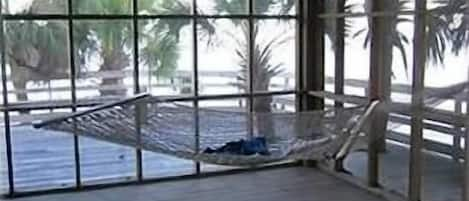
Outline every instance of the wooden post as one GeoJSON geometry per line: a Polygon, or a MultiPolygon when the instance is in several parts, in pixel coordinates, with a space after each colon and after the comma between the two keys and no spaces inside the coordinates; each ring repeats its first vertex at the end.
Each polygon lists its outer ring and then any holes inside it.
{"type": "MultiPolygon", "coordinates": [[[[337,17],[334,22],[334,32],[335,32],[333,40],[335,65],[334,70],[334,93],[338,95],[344,95],[345,66],[345,17],[337,17]]],[[[334,0],[333,11],[336,14],[340,14],[345,13],[346,0],[334,0]]],[[[334,169],[337,171],[345,171],[344,162],[344,158],[338,158],[334,164],[334,169]]],[[[338,108],[342,108],[345,104],[341,101],[335,101],[334,106],[338,108]]]]}
{"type": "MultiPolygon", "coordinates": [[[[312,1],[308,0],[303,0],[303,21],[302,40],[303,44],[302,80],[303,90],[310,91],[323,91],[324,89],[325,74],[324,65],[324,22],[318,15],[323,13],[325,9],[324,0],[316,0],[312,1]]],[[[301,108],[305,110],[318,109],[322,109],[324,105],[324,100],[322,99],[309,96],[303,96],[302,104],[301,108]]]]}
{"type": "Polygon", "coordinates": [[[305,33],[303,20],[305,20],[304,13],[305,9],[303,4],[304,0],[297,0],[297,4],[296,8],[297,14],[300,17],[301,21],[296,24],[296,49],[295,47],[296,55],[296,62],[295,79],[295,83],[297,92],[295,98],[295,111],[303,111],[303,97],[307,95],[304,93],[303,78],[303,58],[307,55],[303,55],[304,45],[305,47],[304,41],[303,43],[304,38],[303,34],[305,33]]]}
{"type": "MultiPolygon", "coordinates": [[[[335,25],[336,31],[334,40],[335,48],[335,90],[334,92],[339,95],[344,94],[344,81],[345,77],[344,73],[345,63],[345,18],[340,17],[335,20],[335,25]]],[[[344,13],[345,11],[345,4],[346,4],[345,0],[336,0],[335,10],[337,14],[344,13]]],[[[336,107],[343,107],[343,103],[339,101],[336,101],[335,104],[336,107]]]]}
{"type": "MultiPolygon", "coordinates": [[[[389,17],[380,16],[371,18],[371,38],[370,61],[370,77],[368,90],[369,94],[368,94],[370,101],[379,100],[384,103],[388,101],[390,93],[391,77],[391,70],[389,64],[392,63],[392,57],[388,57],[387,55],[392,47],[392,34],[388,34],[392,32],[392,25],[389,17]]],[[[368,165],[368,184],[372,187],[379,187],[379,152],[385,150],[385,136],[387,128],[387,122],[388,114],[383,112],[376,115],[371,121],[370,132],[369,136],[368,165]]],[[[374,0],[369,2],[371,5],[371,12],[384,12],[389,10],[390,0],[374,0]]]]}
{"type": "MultiPolygon", "coordinates": [[[[370,59],[370,65],[369,96],[370,100],[379,100],[384,103],[390,101],[391,87],[392,61],[393,37],[392,33],[394,29],[393,21],[396,16],[376,16],[371,19],[371,36],[370,59]]],[[[376,146],[370,148],[376,149],[380,152],[384,152],[386,149],[386,133],[388,118],[388,113],[380,113],[372,122],[372,130],[374,131],[370,139],[376,146]]],[[[390,9],[394,8],[397,0],[374,0],[370,1],[371,12],[393,12],[390,9]]]]}
{"type": "MultiPolygon", "coordinates": [[[[453,136],[453,144],[452,149],[453,147],[452,154],[453,159],[455,162],[459,162],[461,151],[461,140],[463,133],[463,129],[461,126],[457,125],[455,126],[454,127],[455,133],[453,136]]],[[[455,113],[462,114],[462,101],[457,97],[455,100],[455,113]]]]}
{"type": "MultiPolygon", "coordinates": [[[[465,201],[469,201],[469,139],[469,91],[466,91],[466,113],[465,134],[464,155],[463,178],[464,176],[463,187],[463,191],[462,200],[465,201]]],[[[467,90],[469,86],[469,81],[466,88],[466,90],[467,90]]],[[[469,68],[468,70],[468,82],[469,80],[469,68]]],[[[468,0],[468,2],[469,4],[469,0],[468,0]]]]}
{"type": "MultiPolygon", "coordinates": [[[[469,82],[466,83],[468,83],[466,89],[466,116],[465,133],[465,137],[464,142],[465,140],[464,149],[464,168],[463,172],[464,176],[463,189],[462,188],[463,193],[462,198],[463,201],[469,201],[469,91],[467,91],[469,86],[469,82]]],[[[469,10],[466,6],[466,15],[469,10]]],[[[469,81],[469,68],[468,71],[468,76],[467,80],[469,81]]],[[[469,4],[469,0],[466,0],[466,4],[469,4]]]]}
{"type": "MultiPolygon", "coordinates": [[[[301,36],[300,41],[302,52],[300,64],[301,64],[298,76],[301,87],[298,87],[304,91],[323,91],[325,83],[324,56],[324,25],[323,20],[319,18],[319,14],[323,13],[325,9],[324,0],[301,0],[302,6],[301,15],[302,19],[301,32],[297,35],[301,36]]],[[[322,109],[324,106],[324,101],[325,100],[305,95],[301,95],[301,100],[298,101],[300,110],[309,110],[322,109]]],[[[315,161],[303,161],[303,164],[307,166],[315,166],[315,161]]]]}
{"type": "Polygon", "coordinates": [[[426,51],[421,50],[427,50],[426,37],[427,39],[426,28],[426,12],[427,4],[426,0],[416,0],[415,3],[414,32],[414,38],[413,47],[414,45],[413,58],[414,62],[413,67],[412,101],[410,149],[409,182],[409,186],[408,197],[410,201],[419,201],[421,200],[423,157],[422,151],[423,147],[423,122],[422,111],[424,104],[424,85],[426,62],[427,58],[426,51]]]}

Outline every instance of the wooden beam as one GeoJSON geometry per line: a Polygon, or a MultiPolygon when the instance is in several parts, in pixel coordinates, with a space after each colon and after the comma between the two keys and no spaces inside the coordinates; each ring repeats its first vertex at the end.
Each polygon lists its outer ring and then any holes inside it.
{"type": "MultiPolygon", "coordinates": [[[[325,83],[324,56],[324,21],[318,16],[324,13],[325,7],[324,0],[304,1],[303,3],[303,20],[302,18],[303,26],[303,52],[302,73],[303,89],[309,91],[311,90],[316,91],[320,91],[324,90],[325,83]]],[[[323,99],[307,96],[303,96],[302,105],[302,110],[322,109],[324,105],[323,99]]]]}
{"type": "Polygon", "coordinates": [[[414,49],[413,54],[413,58],[414,62],[413,67],[413,81],[412,86],[411,127],[410,150],[409,181],[409,186],[408,197],[410,201],[421,201],[423,166],[423,157],[422,153],[424,140],[423,139],[423,119],[424,97],[424,89],[425,71],[427,58],[426,51],[421,51],[427,49],[426,38],[427,38],[426,29],[426,20],[427,0],[415,0],[415,9],[416,11],[414,19],[414,38],[413,45],[414,49]]]}
{"type": "MultiPolygon", "coordinates": [[[[463,187],[462,192],[463,190],[462,200],[465,201],[469,201],[469,139],[469,118],[467,115],[469,111],[469,92],[466,92],[466,119],[467,117],[465,128],[465,132],[464,161],[464,167],[463,174],[464,179],[463,183],[463,187]]],[[[468,80],[467,84],[469,87],[469,68],[468,71],[468,80]]],[[[469,0],[466,0],[466,4],[469,4],[469,0]]],[[[466,14],[468,8],[466,6],[466,14]]]]}
{"type": "MultiPolygon", "coordinates": [[[[296,62],[294,78],[295,79],[296,89],[299,92],[304,91],[303,87],[303,63],[303,59],[306,55],[303,54],[304,47],[305,45],[303,41],[304,40],[304,36],[302,35],[307,31],[304,31],[304,27],[305,27],[303,22],[300,22],[296,24],[296,49],[295,47],[296,55],[296,62]]],[[[303,102],[305,94],[300,93],[296,93],[295,100],[295,107],[296,111],[302,111],[303,109],[303,102]]],[[[296,7],[297,15],[303,20],[305,19],[304,14],[304,0],[296,0],[297,5],[296,7]]]]}
{"type": "MultiPolygon", "coordinates": [[[[335,22],[335,36],[334,40],[335,64],[334,84],[335,90],[333,91],[337,94],[344,94],[345,67],[345,18],[337,18],[335,22]]],[[[345,8],[346,0],[337,0],[335,7],[336,13],[345,13],[345,8]]],[[[336,107],[343,107],[343,103],[339,101],[336,101],[335,104],[336,107]]]]}
{"type": "MultiPolygon", "coordinates": [[[[469,147],[468,149],[469,145],[469,119],[468,117],[467,123],[465,127],[465,137],[464,156],[464,168],[463,172],[464,176],[463,189],[463,201],[469,201],[469,147]]],[[[466,113],[469,112],[469,106],[468,108],[466,104],[466,113]]],[[[468,97],[469,99],[469,94],[468,97]]]]}
{"type": "MultiPolygon", "coordinates": [[[[385,104],[389,101],[391,81],[392,50],[392,36],[388,33],[392,33],[392,24],[389,17],[380,16],[382,17],[373,17],[369,20],[370,24],[371,34],[370,61],[370,72],[368,97],[370,101],[375,100],[379,100],[385,104]]],[[[385,150],[385,137],[387,126],[387,120],[388,116],[386,112],[382,112],[373,118],[370,128],[371,131],[369,135],[368,162],[368,184],[372,187],[379,187],[379,152],[385,150]]],[[[364,6],[368,9],[371,9],[371,13],[378,12],[388,11],[391,0],[374,0],[365,2],[371,4],[364,6]]]]}
{"type": "MultiPolygon", "coordinates": [[[[453,159],[457,162],[459,161],[461,152],[461,141],[463,134],[463,127],[456,125],[457,126],[452,126],[454,127],[453,140],[453,147],[452,145],[453,150],[452,151],[453,159]]],[[[463,114],[462,107],[462,101],[459,99],[455,99],[455,112],[459,114],[463,114]]]]}
{"type": "MultiPolygon", "coordinates": [[[[469,201],[469,139],[469,116],[467,116],[468,113],[469,115],[469,92],[466,92],[466,117],[465,133],[464,160],[464,168],[463,172],[464,176],[463,187],[463,191],[462,200],[465,201],[469,201]]],[[[469,81],[469,68],[468,70],[468,79],[469,81]]],[[[466,1],[469,3],[469,0],[466,1]]],[[[469,82],[468,81],[468,86],[469,86],[469,82]]]]}
{"type": "MultiPolygon", "coordinates": [[[[450,125],[454,125],[465,126],[465,115],[452,112],[435,108],[425,107],[421,108],[423,112],[423,119],[444,123],[450,125]]],[[[350,103],[360,105],[364,105],[368,103],[367,97],[358,96],[354,95],[338,95],[333,93],[322,91],[311,91],[306,94],[318,97],[335,100],[336,101],[341,101],[345,103],[350,103]]],[[[408,104],[404,103],[394,102],[387,102],[388,110],[390,112],[402,115],[411,116],[412,114],[411,110],[412,106],[408,104]]]]}

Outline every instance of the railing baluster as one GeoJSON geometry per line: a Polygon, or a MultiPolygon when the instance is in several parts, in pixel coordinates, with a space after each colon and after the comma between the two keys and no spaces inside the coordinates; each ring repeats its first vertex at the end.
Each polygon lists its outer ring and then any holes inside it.
{"type": "MultiPolygon", "coordinates": [[[[461,138],[463,134],[463,129],[461,126],[457,125],[454,126],[455,133],[453,136],[452,156],[455,161],[459,161],[459,159],[461,156],[461,138]]],[[[455,99],[455,113],[462,114],[462,101],[458,99],[455,99]]]]}

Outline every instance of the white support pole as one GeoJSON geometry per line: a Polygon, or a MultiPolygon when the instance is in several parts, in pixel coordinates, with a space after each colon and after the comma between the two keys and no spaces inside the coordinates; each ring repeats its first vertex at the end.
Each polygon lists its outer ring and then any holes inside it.
{"type": "Polygon", "coordinates": [[[413,56],[414,60],[413,69],[412,100],[411,130],[410,145],[409,186],[408,196],[409,201],[420,201],[421,199],[423,164],[422,166],[423,160],[422,152],[423,146],[423,126],[424,86],[426,62],[426,51],[421,51],[427,49],[426,38],[427,37],[426,30],[426,12],[427,4],[426,0],[416,0],[415,3],[414,32],[414,47],[413,56]]]}

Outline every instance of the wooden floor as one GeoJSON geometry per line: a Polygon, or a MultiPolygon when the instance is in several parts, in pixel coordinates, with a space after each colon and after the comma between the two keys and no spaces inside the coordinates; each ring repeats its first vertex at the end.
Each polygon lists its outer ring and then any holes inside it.
{"type": "MultiPolygon", "coordinates": [[[[206,200],[215,199],[219,196],[243,197],[238,200],[271,200],[272,196],[277,197],[281,200],[291,196],[295,200],[322,200],[331,196],[340,200],[365,200],[361,196],[373,197],[358,189],[336,179],[320,173],[315,170],[298,168],[283,170],[275,170],[190,181],[111,189],[101,191],[60,195],[52,195],[45,197],[34,197],[20,200],[83,200],[88,197],[93,198],[88,200],[104,200],[108,196],[117,196],[116,200],[125,200],[130,197],[139,197],[139,199],[150,198],[154,200],[177,200],[189,196],[194,196],[193,200],[206,200]],[[351,196],[355,193],[359,196],[351,196]],[[215,193],[211,195],[212,189],[215,193]]],[[[15,128],[13,142],[15,146],[14,152],[15,178],[16,186],[20,191],[29,189],[61,187],[68,187],[74,183],[73,153],[71,137],[67,135],[44,135],[30,134],[30,128],[15,128]]],[[[82,144],[82,174],[85,183],[93,183],[101,178],[105,179],[128,174],[130,179],[134,174],[134,151],[130,149],[98,143],[94,141],[83,139],[82,144]]],[[[462,164],[444,156],[431,154],[425,154],[424,166],[423,201],[461,201],[462,178],[462,164]]],[[[381,170],[380,181],[383,186],[402,195],[407,195],[408,178],[409,150],[404,147],[390,144],[388,151],[382,155],[380,163],[381,170]]],[[[189,174],[194,171],[194,164],[189,161],[185,161],[157,154],[144,154],[144,174],[150,178],[189,174]]],[[[367,160],[366,153],[354,153],[346,160],[346,166],[355,176],[366,179],[367,160]]],[[[202,172],[217,170],[221,167],[202,165],[202,172]]],[[[5,169],[0,168],[0,174],[5,175],[5,169]]],[[[225,200],[236,200],[230,197],[225,200]]]]}
{"type": "MultiPolygon", "coordinates": [[[[424,155],[423,187],[422,200],[429,201],[458,201],[462,200],[462,173],[463,167],[461,162],[456,162],[452,159],[446,156],[426,152],[424,155]]],[[[388,144],[388,151],[380,156],[380,182],[385,188],[404,196],[407,196],[408,186],[409,160],[409,149],[405,147],[391,144],[388,144]]],[[[367,153],[354,153],[346,160],[346,168],[352,171],[353,175],[366,180],[367,158],[367,153]]]]}
{"type": "Polygon", "coordinates": [[[313,168],[294,167],[279,169],[244,173],[193,180],[123,187],[77,193],[59,194],[14,199],[17,201],[102,201],[173,201],[180,200],[203,201],[282,201],[286,200],[293,201],[322,201],[326,200],[343,201],[377,201],[383,199],[336,178],[325,174],[313,168]]]}

